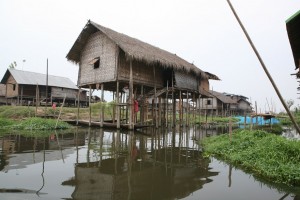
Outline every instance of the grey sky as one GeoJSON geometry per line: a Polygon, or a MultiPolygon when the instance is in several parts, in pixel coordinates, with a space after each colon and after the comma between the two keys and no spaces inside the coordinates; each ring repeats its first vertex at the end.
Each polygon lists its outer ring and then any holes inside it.
{"type": "MultiPolygon", "coordinates": [[[[260,112],[269,111],[269,106],[278,112],[284,110],[277,96],[225,0],[105,0],[83,0],[0,0],[0,73],[1,79],[10,64],[15,60],[18,64],[17,69],[46,73],[46,59],[49,58],[49,74],[68,77],[75,83],[77,83],[78,66],[67,61],[65,57],[89,18],[99,24],[151,44],[168,51],[174,53],[204,70],[218,75],[222,81],[211,81],[211,88],[216,91],[243,95],[249,98],[253,104],[257,101],[260,112]]],[[[300,9],[300,0],[231,0],[231,1],[280,90],[284,99],[293,99],[296,105],[300,104],[297,93],[298,84],[294,76],[290,76],[295,67],[284,21],[300,9]]]]}

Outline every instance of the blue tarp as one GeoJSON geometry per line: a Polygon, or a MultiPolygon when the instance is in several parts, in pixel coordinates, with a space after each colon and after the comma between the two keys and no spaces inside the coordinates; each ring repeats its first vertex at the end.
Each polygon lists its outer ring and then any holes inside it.
{"type": "MultiPolygon", "coordinates": [[[[273,124],[278,124],[279,122],[279,120],[275,118],[273,118],[265,120],[263,117],[259,116],[257,117],[253,117],[252,120],[252,124],[256,124],[256,118],[258,123],[258,125],[273,124]]],[[[238,116],[234,117],[239,119],[239,124],[244,124],[245,122],[245,117],[243,116],[238,116]]],[[[251,118],[250,116],[246,116],[246,124],[251,124],[251,118]]]]}

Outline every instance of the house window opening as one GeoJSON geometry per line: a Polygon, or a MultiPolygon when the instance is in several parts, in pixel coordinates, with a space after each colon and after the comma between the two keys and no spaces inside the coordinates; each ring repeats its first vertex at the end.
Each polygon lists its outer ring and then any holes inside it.
{"type": "Polygon", "coordinates": [[[88,63],[93,66],[94,69],[96,69],[100,67],[100,57],[97,57],[95,58],[88,63]]]}
{"type": "Polygon", "coordinates": [[[211,105],[211,100],[207,100],[207,105],[211,105]]]}
{"type": "Polygon", "coordinates": [[[16,85],[14,83],[13,85],[13,91],[17,90],[16,89],[16,85]]]}

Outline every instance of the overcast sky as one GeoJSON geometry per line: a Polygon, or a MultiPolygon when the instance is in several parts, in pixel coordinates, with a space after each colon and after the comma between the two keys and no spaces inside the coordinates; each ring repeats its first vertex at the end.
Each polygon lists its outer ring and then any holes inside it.
{"type": "MultiPolygon", "coordinates": [[[[46,73],[46,60],[49,59],[49,74],[68,77],[75,83],[77,83],[78,66],[67,61],[66,56],[89,18],[99,24],[143,41],[173,53],[194,64],[201,69],[215,74],[220,77],[222,81],[211,81],[210,85],[212,90],[247,96],[254,106],[257,101],[259,111],[263,112],[270,108],[278,112],[284,110],[271,84],[251,48],[229,7],[226,0],[93,0],[80,1],[76,0],[0,0],[0,72],[1,80],[8,67],[13,61],[17,61],[17,69],[42,73],[46,73]]],[[[233,5],[259,52],[282,95],[284,99],[293,99],[296,105],[300,105],[297,93],[298,83],[294,76],[289,75],[296,72],[285,24],[287,19],[300,9],[300,0],[230,0],[233,5]]]]}

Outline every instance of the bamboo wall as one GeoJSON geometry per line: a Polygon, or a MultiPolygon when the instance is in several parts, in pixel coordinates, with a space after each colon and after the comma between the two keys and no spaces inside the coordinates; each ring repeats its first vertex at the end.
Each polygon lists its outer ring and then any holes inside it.
{"type": "Polygon", "coordinates": [[[52,98],[62,98],[62,99],[66,96],[67,99],[77,99],[78,94],[78,90],[71,89],[65,88],[51,87],[51,94],[52,98]]]}
{"type": "Polygon", "coordinates": [[[18,85],[15,80],[12,76],[10,76],[7,81],[7,97],[14,97],[18,95],[19,86],[18,85]],[[15,84],[15,89],[14,87],[15,84]]]}
{"type": "Polygon", "coordinates": [[[112,42],[109,38],[102,33],[99,31],[91,35],[82,51],[80,64],[79,71],[79,75],[78,80],[79,86],[86,86],[90,84],[107,82],[115,80],[116,76],[117,55],[118,49],[117,45],[112,42]],[[100,57],[100,67],[95,69],[93,65],[89,64],[96,57],[100,57]]]}
{"type": "MultiPolygon", "coordinates": [[[[163,87],[163,73],[162,69],[157,66],[153,67],[153,65],[147,64],[145,62],[133,60],[132,65],[133,77],[133,81],[135,84],[146,85],[152,87],[156,84],[157,87],[163,87]],[[154,69],[155,67],[155,71],[154,73],[154,69]],[[154,74],[155,72],[155,76],[154,78],[154,74]]],[[[118,80],[123,81],[129,81],[130,77],[130,61],[126,59],[124,51],[120,51],[119,58],[118,79],[118,80]]]]}
{"type": "Polygon", "coordinates": [[[209,80],[207,79],[202,78],[200,81],[200,87],[205,90],[208,91],[209,91],[209,80]]]}
{"type": "Polygon", "coordinates": [[[199,81],[197,79],[193,74],[182,71],[177,71],[179,70],[175,71],[174,70],[175,74],[176,87],[183,89],[195,90],[196,92],[198,89],[198,85],[199,81]]]}

